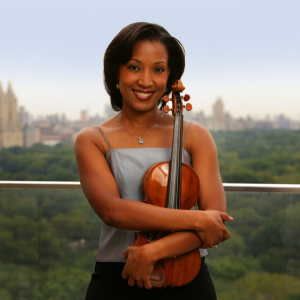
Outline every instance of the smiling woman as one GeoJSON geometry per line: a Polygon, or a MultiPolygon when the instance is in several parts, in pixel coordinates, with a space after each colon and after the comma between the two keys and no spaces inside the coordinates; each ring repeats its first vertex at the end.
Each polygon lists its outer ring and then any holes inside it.
{"type": "MultiPolygon", "coordinates": [[[[185,64],[185,55],[183,46],[177,39],[173,37],[162,27],[158,25],[149,24],[140,22],[142,23],[134,23],[129,25],[120,31],[118,35],[112,40],[105,53],[104,58],[104,82],[107,92],[110,96],[113,109],[119,112],[122,108],[122,96],[115,87],[117,78],[119,78],[120,66],[124,66],[130,63],[132,64],[131,69],[136,70],[141,66],[137,64],[142,62],[132,55],[134,46],[135,47],[143,41],[147,41],[148,47],[153,41],[160,45],[160,51],[157,55],[162,54],[162,57],[156,56],[157,61],[153,60],[153,66],[162,63],[162,68],[164,72],[169,69],[170,73],[167,79],[167,83],[165,93],[168,94],[171,92],[172,84],[183,75],[185,64]]],[[[157,65],[155,69],[159,70],[161,66],[157,65]]],[[[151,51],[151,45],[148,50],[151,51]]],[[[153,56],[149,53],[150,54],[149,58],[153,56]]]]}
{"type": "Polygon", "coordinates": [[[231,237],[223,222],[233,220],[226,213],[226,202],[218,167],[217,154],[214,142],[209,132],[201,126],[183,122],[184,141],[181,161],[193,167],[201,182],[200,197],[198,203],[200,210],[179,210],[163,208],[144,203],[141,186],[143,175],[150,166],[161,161],[169,161],[171,157],[172,137],[174,125],[173,117],[162,112],[160,103],[163,96],[170,93],[171,87],[175,80],[181,78],[185,66],[183,46],[163,28],[159,25],[146,23],[134,23],[124,28],[113,40],[108,47],[104,59],[104,81],[113,109],[120,112],[117,116],[98,126],[86,128],[78,134],[75,144],[75,152],[81,184],[86,197],[96,213],[104,222],[97,254],[95,270],[88,288],[86,299],[174,299],[192,298],[203,299],[217,299],[204,259],[207,254],[206,248],[215,246],[231,237]],[[152,289],[153,283],[150,279],[155,263],[164,258],[177,256],[199,248],[202,259],[201,268],[196,278],[186,285],[178,287],[167,287],[163,289],[152,289]],[[131,246],[136,231],[170,231],[174,233],[141,247],[131,246]]]}

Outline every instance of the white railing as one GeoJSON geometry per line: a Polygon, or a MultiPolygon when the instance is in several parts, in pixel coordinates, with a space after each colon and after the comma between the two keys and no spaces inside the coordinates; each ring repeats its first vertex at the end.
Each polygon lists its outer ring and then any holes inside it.
{"type": "MultiPolygon", "coordinates": [[[[81,185],[80,182],[69,182],[47,181],[0,181],[0,189],[81,189],[81,185]]],[[[242,192],[283,192],[300,193],[300,184],[255,184],[246,184],[228,183],[224,183],[223,186],[225,191],[242,192]]]]}

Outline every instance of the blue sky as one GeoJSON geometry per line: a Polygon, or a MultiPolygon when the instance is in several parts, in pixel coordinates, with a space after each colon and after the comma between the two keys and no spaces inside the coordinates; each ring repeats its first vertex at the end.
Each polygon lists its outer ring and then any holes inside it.
{"type": "Polygon", "coordinates": [[[11,81],[20,105],[24,105],[28,111],[35,115],[65,112],[68,118],[78,117],[80,109],[88,109],[91,115],[103,113],[104,105],[110,102],[102,84],[102,62],[105,49],[114,36],[127,24],[138,21],[146,21],[160,24],[181,41],[186,49],[186,68],[183,80],[187,92],[191,95],[194,111],[203,110],[207,116],[211,114],[211,106],[218,96],[225,102],[225,109],[237,117],[249,114],[258,117],[283,113],[300,120],[300,1],[233,0],[187,1],[141,1],[129,0],[125,1],[65,0],[0,0],[0,35],[1,39],[0,56],[0,80],[5,89],[8,81],[11,81]]]}

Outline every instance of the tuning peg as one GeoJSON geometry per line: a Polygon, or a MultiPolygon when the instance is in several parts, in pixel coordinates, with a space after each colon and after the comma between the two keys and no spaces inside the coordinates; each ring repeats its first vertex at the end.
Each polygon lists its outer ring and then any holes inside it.
{"type": "Polygon", "coordinates": [[[163,101],[167,103],[169,100],[169,99],[168,95],[164,95],[163,97],[163,101]]]}
{"type": "Polygon", "coordinates": [[[172,109],[170,109],[168,105],[166,105],[163,107],[163,110],[165,113],[169,113],[167,112],[172,111],[172,109]]]}
{"type": "Polygon", "coordinates": [[[185,107],[187,111],[193,110],[192,109],[192,104],[188,103],[183,107],[185,107]]]}
{"type": "Polygon", "coordinates": [[[188,111],[192,110],[192,105],[189,103],[187,103],[187,104],[183,106],[184,109],[185,107],[187,111],[188,111]]]}
{"type": "Polygon", "coordinates": [[[190,96],[187,94],[185,94],[185,96],[183,98],[184,101],[186,101],[190,100],[190,96]]]}

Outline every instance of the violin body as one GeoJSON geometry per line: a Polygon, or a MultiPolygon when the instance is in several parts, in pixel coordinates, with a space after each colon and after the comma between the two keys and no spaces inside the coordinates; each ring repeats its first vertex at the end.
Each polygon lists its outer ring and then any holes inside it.
{"type": "MultiPolygon", "coordinates": [[[[162,207],[166,207],[167,194],[167,190],[169,178],[169,167],[170,163],[166,161],[164,162],[159,162],[149,167],[145,173],[142,182],[143,199],[142,201],[153,205],[162,207]]],[[[193,207],[197,206],[198,196],[199,198],[200,186],[199,179],[196,173],[193,168],[186,164],[182,163],[181,170],[182,174],[181,187],[181,198],[180,209],[190,210],[193,207]]]]}
{"type": "MultiPolygon", "coordinates": [[[[165,258],[155,266],[157,272],[155,273],[162,272],[158,269],[163,268],[165,275],[165,280],[162,287],[173,286],[182,286],[192,281],[199,272],[201,264],[201,257],[198,248],[192,251],[173,258],[165,258]]],[[[159,162],[149,167],[144,175],[142,183],[143,197],[143,202],[162,207],[166,207],[167,191],[169,176],[169,162],[159,162]]],[[[181,193],[181,209],[185,209],[188,210],[196,206],[200,189],[199,178],[193,169],[189,165],[182,163],[182,170],[181,193]]],[[[146,232],[135,233],[135,238],[131,246],[141,246],[154,241],[172,233],[162,232],[157,232],[153,233],[146,232]]]]}
{"type": "MultiPolygon", "coordinates": [[[[174,117],[174,124],[172,150],[171,158],[170,162],[159,162],[149,167],[145,173],[142,181],[143,201],[152,205],[174,209],[182,209],[189,210],[197,205],[200,191],[200,183],[197,175],[193,168],[186,164],[182,163],[182,153],[183,109],[191,110],[193,106],[189,103],[184,106],[182,100],[187,101],[190,99],[190,95],[181,96],[180,93],[185,89],[181,81],[177,80],[172,87],[172,99],[173,108],[171,109],[167,105],[162,109],[166,114],[171,110],[174,117]]],[[[176,257],[163,259],[155,264],[153,272],[150,277],[151,284],[156,287],[179,286],[185,285],[193,280],[199,272],[201,264],[201,258],[199,249],[194,250],[176,257]]],[[[155,241],[173,232],[140,232],[135,234],[135,238],[131,246],[141,246],[155,241]]],[[[163,99],[166,103],[170,100],[166,94],[163,99]]]]}

